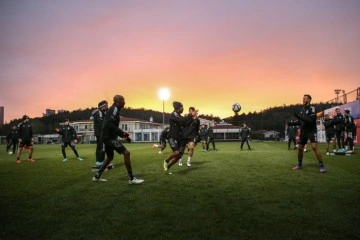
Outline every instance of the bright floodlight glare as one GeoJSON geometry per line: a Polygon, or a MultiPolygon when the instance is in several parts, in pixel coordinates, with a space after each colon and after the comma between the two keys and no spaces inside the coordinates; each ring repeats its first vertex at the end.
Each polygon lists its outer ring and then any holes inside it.
{"type": "Polygon", "coordinates": [[[169,99],[170,95],[170,93],[168,89],[167,88],[163,88],[159,90],[159,95],[160,99],[164,101],[169,99]]]}

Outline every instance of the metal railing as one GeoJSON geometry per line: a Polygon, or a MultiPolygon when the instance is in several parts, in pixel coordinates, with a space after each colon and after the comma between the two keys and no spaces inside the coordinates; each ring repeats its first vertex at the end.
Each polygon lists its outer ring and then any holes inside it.
{"type": "Polygon", "coordinates": [[[345,93],[345,90],[336,89],[335,92],[335,94],[338,96],[333,99],[326,101],[326,103],[340,104],[344,104],[348,102],[351,102],[356,100],[360,100],[360,87],[356,89],[347,93],[345,93]],[[341,93],[342,93],[342,95],[338,95],[341,93]]]}

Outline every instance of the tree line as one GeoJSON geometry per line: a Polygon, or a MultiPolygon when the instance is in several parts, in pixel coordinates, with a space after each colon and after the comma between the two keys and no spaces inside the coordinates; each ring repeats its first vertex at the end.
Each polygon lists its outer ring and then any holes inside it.
{"type": "MultiPolygon", "coordinates": [[[[242,113],[222,119],[218,116],[201,114],[199,117],[205,119],[218,123],[222,121],[229,123],[236,126],[241,126],[245,122],[253,131],[258,130],[274,130],[283,133],[287,122],[294,118],[292,114],[303,106],[300,103],[295,105],[273,107],[257,112],[242,113]]],[[[39,134],[48,134],[55,133],[54,129],[57,127],[68,118],[72,121],[86,120],[90,119],[91,113],[96,108],[89,108],[85,109],[80,109],[72,111],[66,111],[59,113],[53,115],[33,118],[31,121],[34,133],[39,134]]],[[[129,108],[125,108],[121,110],[121,116],[148,121],[152,118],[153,122],[162,123],[163,119],[163,114],[162,112],[141,108],[137,109],[129,108]]],[[[0,135],[4,136],[10,131],[12,126],[17,125],[21,122],[21,118],[12,120],[8,123],[0,126],[0,135]]],[[[333,107],[334,105],[330,103],[321,103],[317,104],[313,104],[316,108],[318,112],[333,107]]],[[[165,122],[169,122],[170,113],[165,113],[165,122]]]]}

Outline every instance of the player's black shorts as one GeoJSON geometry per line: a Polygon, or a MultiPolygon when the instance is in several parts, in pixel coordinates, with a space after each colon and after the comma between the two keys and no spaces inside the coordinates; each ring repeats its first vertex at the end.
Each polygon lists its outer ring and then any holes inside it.
{"type": "Polygon", "coordinates": [[[326,133],[326,142],[330,142],[334,137],[334,133],[326,133]]]}
{"type": "Polygon", "coordinates": [[[22,148],[26,146],[27,147],[33,146],[33,144],[31,140],[22,140],[19,144],[19,148],[22,148]]]}
{"type": "Polygon", "coordinates": [[[121,155],[126,149],[122,144],[120,141],[116,140],[106,140],[104,141],[105,147],[105,152],[109,160],[112,160],[114,157],[114,150],[121,155]]]}
{"type": "Polygon", "coordinates": [[[183,141],[182,141],[178,139],[173,138],[169,138],[169,144],[173,152],[177,151],[181,152],[181,149],[183,145],[183,141]]]}
{"type": "Polygon", "coordinates": [[[317,133],[315,132],[310,132],[308,133],[301,133],[300,138],[298,143],[302,145],[308,144],[307,143],[309,139],[310,143],[317,143],[317,133]]]}

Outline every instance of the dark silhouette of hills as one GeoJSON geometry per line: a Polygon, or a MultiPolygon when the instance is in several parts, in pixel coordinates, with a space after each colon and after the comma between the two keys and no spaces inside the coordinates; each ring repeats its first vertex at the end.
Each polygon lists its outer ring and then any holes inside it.
{"type": "MultiPolygon", "coordinates": [[[[222,121],[238,126],[245,122],[249,126],[254,130],[274,130],[283,133],[285,128],[285,124],[293,118],[293,113],[301,108],[300,104],[294,105],[275,107],[271,107],[262,111],[258,112],[241,113],[237,115],[230,116],[223,119],[214,115],[204,115],[202,114],[198,117],[214,121],[218,123],[222,121]]],[[[89,108],[85,109],[81,109],[73,111],[67,111],[48,116],[38,117],[31,120],[31,123],[35,134],[46,134],[55,133],[54,129],[68,117],[71,121],[87,120],[90,119],[91,113],[95,108],[89,108]]],[[[140,119],[149,121],[151,116],[153,118],[153,122],[162,123],[163,119],[163,113],[161,112],[151,110],[142,108],[138,109],[126,108],[121,110],[121,115],[125,117],[140,119]]],[[[15,119],[6,124],[0,126],[0,135],[7,135],[13,125],[17,125],[22,119],[15,119]]],[[[334,106],[333,104],[327,103],[314,104],[318,112],[334,106]]],[[[165,112],[165,122],[168,122],[170,114],[165,112]]]]}

